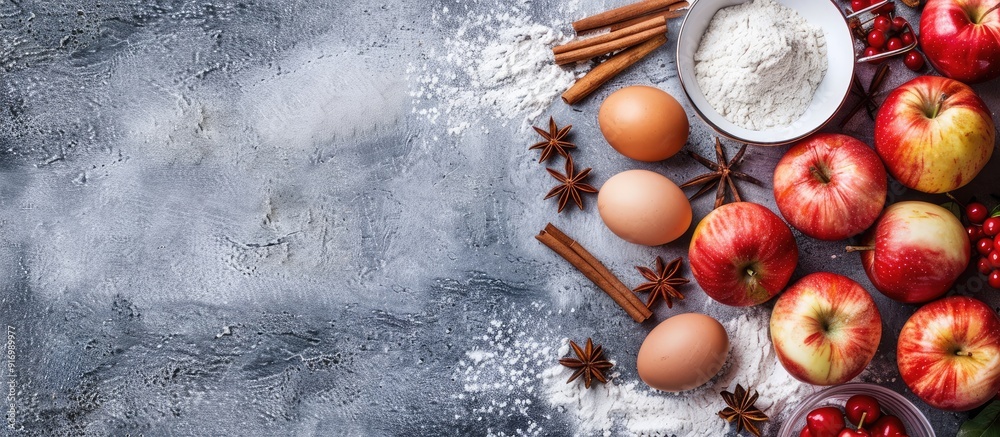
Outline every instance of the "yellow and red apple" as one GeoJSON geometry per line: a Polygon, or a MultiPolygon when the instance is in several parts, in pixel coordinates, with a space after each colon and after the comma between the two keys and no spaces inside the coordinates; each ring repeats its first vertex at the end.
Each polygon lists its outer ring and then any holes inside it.
{"type": "Polygon", "coordinates": [[[844,383],[859,375],[875,355],[881,336],[881,317],[874,301],[867,291],[850,278],[832,273],[821,272],[807,275],[791,286],[776,301],[770,320],[771,340],[780,363],[796,379],[815,385],[831,385],[844,383]]]}
{"type": "Polygon", "coordinates": [[[871,226],[878,217],[884,206],[887,192],[887,174],[882,162],[874,151],[861,141],[847,135],[827,133],[820,133],[811,136],[792,146],[779,161],[774,172],[773,182],[775,201],[782,216],[794,227],[810,237],[830,241],[844,239],[862,232],[871,226]]]}
{"type": "Polygon", "coordinates": [[[875,149],[892,176],[905,186],[925,193],[942,193],[954,190],[967,184],[983,169],[993,153],[996,132],[989,108],[970,87],[956,80],[935,76],[920,76],[893,90],[886,98],[879,110],[875,123],[875,149]]]}
{"type": "Polygon", "coordinates": [[[900,375],[913,393],[932,407],[952,411],[965,411],[976,407],[993,398],[1000,389],[1000,320],[991,307],[971,297],[951,296],[922,306],[905,323],[899,335],[897,347],[897,361],[900,375]]]}
{"type": "Polygon", "coordinates": [[[922,201],[903,201],[887,207],[872,229],[867,232],[861,246],[852,246],[848,249],[860,251],[863,268],[876,289],[892,299],[906,303],[927,302],[944,294],[968,266],[971,256],[971,247],[966,231],[957,217],[943,207],[922,201]]]}
{"type": "Polygon", "coordinates": [[[768,301],[786,286],[798,262],[798,249],[790,228],[775,214],[762,205],[746,202],[737,202],[720,206],[704,217],[695,228],[689,248],[689,261],[694,278],[708,296],[721,303],[733,306],[752,306],[768,301]]]}

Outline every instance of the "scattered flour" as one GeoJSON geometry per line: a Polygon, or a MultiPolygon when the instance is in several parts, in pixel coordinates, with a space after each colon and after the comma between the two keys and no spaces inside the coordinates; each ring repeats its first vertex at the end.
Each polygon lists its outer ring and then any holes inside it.
{"type": "Polygon", "coordinates": [[[747,129],[758,130],[791,124],[804,114],[827,70],[827,48],[822,29],[808,23],[797,12],[772,0],[754,0],[747,3],[720,9],[713,18],[695,53],[695,76],[709,103],[730,122],[747,129]]]}
{"type": "Polygon", "coordinates": [[[580,435],[610,435],[619,433],[686,437],[723,435],[734,429],[716,414],[726,406],[719,393],[723,390],[733,390],[738,383],[761,394],[756,405],[772,418],[762,429],[767,435],[775,434],[785,414],[806,396],[819,389],[799,382],[789,375],[777,361],[768,334],[768,313],[760,309],[750,309],[740,316],[725,323],[732,345],[727,363],[719,375],[702,387],[678,395],[652,390],[639,379],[626,379],[613,368],[608,383],[584,389],[582,383],[565,383],[573,371],[556,363],[559,357],[570,355],[567,339],[560,340],[536,338],[523,331],[538,327],[537,318],[520,316],[504,322],[494,321],[480,339],[489,345],[468,351],[456,370],[456,378],[463,383],[464,391],[459,397],[477,397],[476,421],[498,417],[518,417],[525,435],[543,435],[549,418],[533,416],[532,399],[542,399],[568,417],[576,426],[574,433],[580,435]],[[562,347],[553,346],[558,341],[562,347]]]}
{"type": "MultiPolygon", "coordinates": [[[[448,134],[460,134],[486,116],[495,116],[504,123],[518,115],[524,115],[521,130],[525,129],[585,71],[555,66],[551,47],[568,39],[562,32],[534,22],[515,6],[493,15],[477,15],[468,17],[442,47],[430,49],[429,61],[420,66],[410,65],[407,72],[411,83],[412,112],[425,116],[430,122],[445,124],[448,134]]],[[[450,11],[445,8],[442,12],[448,16],[450,11]]]]}

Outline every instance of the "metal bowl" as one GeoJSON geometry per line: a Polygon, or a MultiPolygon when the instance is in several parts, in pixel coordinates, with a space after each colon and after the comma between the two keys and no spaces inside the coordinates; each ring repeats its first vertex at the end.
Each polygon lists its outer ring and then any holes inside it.
{"type": "Polygon", "coordinates": [[[744,3],[750,0],[694,0],[691,4],[679,31],[676,58],[679,78],[684,91],[699,117],[721,135],[732,140],[757,145],[780,145],[797,141],[820,129],[833,118],[845,101],[850,91],[856,61],[853,37],[845,19],[837,5],[832,0],[777,0],[783,5],[796,11],[806,20],[818,26],[823,30],[827,47],[828,68],[825,77],[819,85],[809,106],[799,119],[788,126],[775,127],[756,131],[738,126],[727,120],[709,104],[695,77],[694,55],[711,20],[719,9],[744,3]]]}
{"type": "Polygon", "coordinates": [[[865,383],[849,383],[832,387],[817,393],[803,400],[783,423],[778,433],[778,437],[797,437],[806,423],[806,416],[814,409],[826,406],[836,406],[842,408],[850,397],[857,394],[864,394],[869,395],[877,399],[884,412],[897,416],[903,422],[909,437],[936,437],[935,432],[926,418],[911,402],[898,393],[889,389],[878,385],[865,383]]]}

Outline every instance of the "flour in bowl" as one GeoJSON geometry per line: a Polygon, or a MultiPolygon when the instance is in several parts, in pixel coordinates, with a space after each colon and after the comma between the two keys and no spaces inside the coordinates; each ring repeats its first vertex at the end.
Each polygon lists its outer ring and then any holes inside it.
{"type": "Polygon", "coordinates": [[[698,84],[711,106],[733,124],[752,130],[763,130],[773,127],[790,125],[804,114],[827,70],[827,48],[822,29],[809,23],[795,11],[773,0],[753,0],[743,4],[720,9],[712,19],[695,54],[695,74],[698,84]]]}

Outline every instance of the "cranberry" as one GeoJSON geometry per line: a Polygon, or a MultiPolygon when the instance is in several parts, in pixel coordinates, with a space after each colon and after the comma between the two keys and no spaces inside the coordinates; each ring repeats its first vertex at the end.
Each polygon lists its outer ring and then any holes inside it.
{"type": "Polygon", "coordinates": [[[860,428],[867,424],[873,423],[881,417],[881,409],[878,401],[873,396],[859,394],[850,397],[845,404],[845,415],[848,422],[860,428]]]}
{"type": "Polygon", "coordinates": [[[995,238],[994,241],[994,250],[1000,251],[1000,238],[995,238]]]}
{"type": "MultiPolygon", "coordinates": [[[[877,55],[882,53],[882,51],[876,48],[872,47],[867,47],[863,53],[861,57],[869,57],[877,55]]],[[[873,63],[880,63],[884,60],[870,60],[866,62],[873,63]]]]}
{"type": "Polygon", "coordinates": [[[851,3],[851,9],[854,11],[858,11],[863,9],[866,8],[871,5],[870,0],[852,0],[851,3]]]}
{"type": "Polygon", "coordinates": [[[989,216],[989,209],[984,204],[977,202],[972,202],[966,205],[965,212],[967,217],[972,224],[982,224],[989,216]]]}
{"type": "Polygon", "coordinates": [[[989,253],[986,257],[990,265],[994,269],[1000,269],[1000,251],[996,251],[994,250],[989,253]]]}
{"type": "Polygon", "coordinates": [[[873,437],[906,437],[906,430],[904,425],[898,417],[891,415],[886,415],[877,421],[869,428],[873,437]]]}
{"type": "MultiPolygon", "coordinates": [[[[876,14],[885,16],[895,11],[895,3],[890,1],[886,4],[875,9],[875,10],[871,11],[876,14]]],[[[877,2],[872,3],[878,3],[877,2]]]]}
{"type": "Polygon", "coordinates": [[[987,283],[988,281],[989,286],[995,289],[1000,289],[1000,270],[995,270],[990,273],[987,283]]]}
{"type": "Polygon", "coordinates": [[[908,24],[907,20],[901,16],[897,16],[892,19],[892,30],[896,32],[902,31],[908,24]]]}
{"type": "Polygon", "coordinates": [[[986,219],[983,223],[983,229],[984,233],[988,236],[993,237],[1000,234],[1000,217],[993,217],[986,219]]]}
{"type": "Polygon", "coordinates": [[[988,259],[985,257],[979,257],[977,264],[977,270],[982,274],[986,275],[990,274],[993,270],[989,263],[988,259]]]}
{"type": "Polygon", "coordinates": [[[973,225],[966,227],[966,230],[970,240],[971,244],[975,245],[980,239],[985,237],[985,233],[983,233],[982,227],[977,225],[973,225]]]}
{"type": "Polygon", "coordinates": [[[920,70],[924,67],[925,61],[922,55],[915,51],[911,51],[906,54],[903,62],[906,67],[911,70],[916,72],[920,70]]]}
{"type": "Polygon", "coordinates": [[[837,437],[839,431],[845,427],[844,415],[840,409],[836,407],[821,407],[810,412],[807,416],[806,421],[812,437],[837,437]]]}
{"type": "Polygon", "coordinates": [[[887,51],[892,51],[902,49],[904,46],[900,38],[896,37],[893,37],[888,39],[886,43],[886,47],[887,51]]]}
{"type": "Polygon", "coordinates": [[[885,46],[887,39],[885,32],[876,29],[869,32],[866,39],[869,46],[874,48],[881,49],[885,46]]]}
{"type": "Polygon", "coordinates": [[[988,237],[984,237],[977,241],[976,245],[976,249],[978,253],[984,256],[988,255],[994,251],[994,240],[988,237]]]}
{"type": "Polygon", "coordinates": [[[909,31],[905,32],[903,32],[900,36],[902,42],[903,42],[904,46],[909,46],[914,43],[916,39],[913,33],[909,31]]]}
{"type": "Polygon", "coordinates": [[[874,19],[873,28],[881,31],[887,33],[892,29],[893,23],[892,19],[884,16],[879,16],[874,19]]]}

